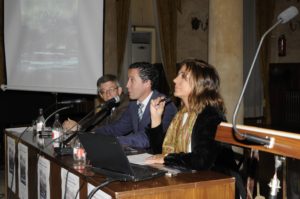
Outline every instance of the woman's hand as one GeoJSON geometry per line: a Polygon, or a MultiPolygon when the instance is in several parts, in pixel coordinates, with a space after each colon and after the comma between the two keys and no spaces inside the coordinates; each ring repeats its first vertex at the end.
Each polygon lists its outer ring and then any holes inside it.
{"type": "Polygon", "coordinates": [[[158,154],[156,155],[151,156],[147,158],[146,157],[145,163],[148,164],[163,164],[164,162],[164,157],[166,157],[162,154],[158,154]]]}
{"type": "Polygon", "coordinates": [[[151,128],[154,128],[161,124],[163,112],[164,112],[165,102],[166,101],[162,100],[166,98],[162,96],[155,99],[151,100],[150,106],[151,120],[151,128]]]}

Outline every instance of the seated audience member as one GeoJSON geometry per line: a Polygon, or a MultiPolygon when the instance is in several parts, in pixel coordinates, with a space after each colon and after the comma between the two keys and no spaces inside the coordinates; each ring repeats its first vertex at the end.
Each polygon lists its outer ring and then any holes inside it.
{"type": "MultiPolygon", "coordinates": [[[[85,124],[82,128],[89,128],[92,124],[94,125],[90,127],[98,127],[112,123],[118,120],[122,114],[126,109],[129,103],[129,99],[127,95],[123,93],[122,87],[121,87],[119,82],[116,76],[111,74],[107,74],[100,77],[97,81],[97,88],[99,97],[105,102],[106,102],[111,99],[118,96],[120,97],[120,102],[116,104],[116,106],[112,108],[110,113],[105,117],[104,118],[104,114],[99,112],[83,121],[80,123],[85,124]],[[98,121],[96,120],[101,120],[102,118],[102,121],[98,121]],[[84,122],[86,121],[91,121],[89,122],[84,122]]],[[[77,124],[74,120],[68,119],[63,124],[64,129],[68,129],[73,128],[73,130],[77,130],[77,124]]]]}
{"type": "MultiPolygon", "coordinates": [[[[127,85],[129,97],[133,101],[130,101],[129,105],[119,120],[112,124],[103,126],[94,130],[98,133],[117,136],[119,141],[123,145],[132,147],[146,149],[150,147],[148,137],[145,132],[145,130],[150,124],[150,100],[155,98],[160,97],[164,98],[165,96],[152,88],[155,88],[158,76],[158,73],[155,67],[149,63],[142,62],[138,63],[130,64],[128,71],[128,80],[127,85]]],[[[162,131],[162,135],[164,131],[165,132],[177,110],[175,106],[172,102],[166,105],[164,112],[162,112],[162,125],[161,123],[162,131]]]]}
{"type": "Polygon", "coordinates": [[[210,169],[223,172],[230,175],[235,175],[240,193],[235,196],[244,196],[245,192],[243,188],[242,181],[237,171],[237,166],[234,159],[233,152],[230,146],[221,143],[214,140],[217,127],[220,122],[225,121],[225,109],[223,100],[219,92],[220,81],[217,72],[214,67],[203,61],[192,59],[182,61],[179,67],[179,71],[177,77],[173,80],[175,84],[174,95],[181,99],[181,106],[177,113],[174,117],[167,131],[166,136],[163,132],[162,121],[161,117],[165,106],[165,102],[160,102],[161,96],[151,101],[150,112],[151,110],[151,126],[147,131],[151,147],[154,149],[154,153],[160,153],[150,157],[145,162],[150,164],[157,163],[195,170],[206,170],[210,169]]]}

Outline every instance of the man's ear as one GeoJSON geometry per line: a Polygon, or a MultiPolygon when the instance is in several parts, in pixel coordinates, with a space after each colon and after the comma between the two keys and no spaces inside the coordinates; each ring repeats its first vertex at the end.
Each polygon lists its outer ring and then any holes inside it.
{"type": "Polygon", "coordinates": [[[151,81],[150,80],[146,80],[144,83],[148,86],[147,87],[151,89],[151,81]]]}
{"type": "Polygon", "coordinates": [[[121,95],[123,90],[122,87],[118,87],[118,95],[120,96],[121,95]]]}

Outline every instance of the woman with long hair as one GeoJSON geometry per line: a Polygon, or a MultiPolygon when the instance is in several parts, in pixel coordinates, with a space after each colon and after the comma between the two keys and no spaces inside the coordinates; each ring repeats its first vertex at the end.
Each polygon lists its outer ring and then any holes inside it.
{"type": "MultiPolygon", "coordinates": [[[[166,135],[164,135],[161,124],[161,119],[165,104],[161,97],[151,101],[151,128],[149,128],[147,134],[149,138],[151,147],[155,155],[146,160],[147,163],[162,163],[169,166],[173,166],[196,170],[214,170],[223,172],[239,178],[238,169],[234,160],[234,155],[231,146],[215,141],[216,129],[220,122],[226,121],[225,114],[225,108],[223,99],[220,94],[220,81],[218,73],[214,67],[203,61],[195,59],[188,59],[180,63],[177,77],[173,80],[175,84],[174,92],[174,96],[181,100],[181,105],[178,112],[174,117],[167,131],[166,135]]],[[[242,193],[237,193],[236,196],[244,194],[242,193]]]]}

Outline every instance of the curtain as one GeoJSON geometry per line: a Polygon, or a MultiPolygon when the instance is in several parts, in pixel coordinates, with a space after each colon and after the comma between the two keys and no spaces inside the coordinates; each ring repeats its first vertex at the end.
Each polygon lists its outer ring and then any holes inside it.
{"type": "MultiPolygon", "coordinates": [[[[263,83],[263,87],[265,103],[264,111],[265,121],[266,124],[269,125],[271,124],[270,102],[269,91],[269,58],[270,52],[269,54],[270,35],[266,37],[261,49],[260,56],[259,60],[261,68],[261,73],[263,83]]],[[[275,6],[274,4],[274,0],[256,0],[256,6],[257,10],[256,14],[257,32],[257,38],[260,39],[262,34],[269,28],[271,27],[273,21],[274,15],[274,10],[275,6]]]]}
{"type": "MultiPolygon", "coordinates": [[[[180,10],[180,0],[156,0],[157,14],[159,33],[160,44],[162,53],[162,59],[163,65],[167,78],[169,85],[172,85],[172,81],[176,76],[176,55],[177,49],[176,51],[177,29],[177,10],[180,10]]],[[[169,87],[172,88],[172,86],[169,87]]]]}
{"type": "MultiPolygon", "coordinates": [[[[244,35],[243,37],[244,41],[244,56],[243,60],[244,66],[243,70],[244,78],[244,82],[249,72],[257,47],[257,37],[261,37],[257,35],[256,20],[256,6],[255,1],[251,0],[244,0],[243,6],[244,18],[244,23],[243,27],[244,35]]],[[[255,64],[246,89],[244,95],[244,118],[258,118],[264,116],[263,109],[264,105],[263,104],[264,98],[263,93],[263,86],[260,67],[259,60],[256,60],[255,64]]]]}
{"type": "Polygon", "coordinates": [[[3,0],[0,0],[0,14],[2,17],[2,19],[0,21],[0,29],[1,27],[0,36],[0,43],[1,41],[0,48],[0,84],[4,84],[5,82],[5,62],[4,45],[4,22],[3,18],[4,14],[4,5],[3,0]]]}
{"type": "Polygon", "coordinates": [[[117,75],[119,78],[122,74],[122,70],[124,57],[125,52],[126,44],[128,30],[128,26],[130,7],[130,0],[117,0],[116,3],[116,12],[117,18],[116,16],[117,24],[117,65],[118,63],[117,70],[117,75]]]}

